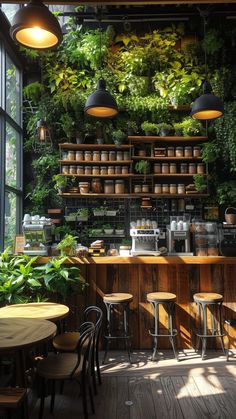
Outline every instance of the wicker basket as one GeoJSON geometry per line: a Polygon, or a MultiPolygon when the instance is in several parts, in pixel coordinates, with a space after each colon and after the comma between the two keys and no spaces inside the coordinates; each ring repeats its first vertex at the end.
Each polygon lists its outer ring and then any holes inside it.
{"type": "Polygon", "coordinates": [[[225,220],[227,223],[228,224],[235,224],[236,226],[236,208],[232,207],[228,207],[225,211],[225,220]]]}

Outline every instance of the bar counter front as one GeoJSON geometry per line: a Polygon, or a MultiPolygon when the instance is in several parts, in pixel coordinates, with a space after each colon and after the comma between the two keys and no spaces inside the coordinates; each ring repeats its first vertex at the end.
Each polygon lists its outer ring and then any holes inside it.
{"type": "MultiPolygon", "coordinates": [[[[152,341],[149,331],[152,324],[153,316],[151,305],[147,302],[146,297],[148,293],[158,291],[176,293],[177,299],[175,314],[175,326],[178,331],[177,344],[179,349],[195,348],[195,337],[193,331],[196,327],[197,312],[196,305],[193,301],[193,294],[200,292],[213,292],[222,294],[224,298],[223,309],[223,321],[227,319],[236,319],[236,257],[212,256],[203,257],[197,256],[147,256],[131,257],[112,256],[108,257],[68,258],[68,264],[75,264],[80,266],[81,275],[89,284],[84,296],[80,296],[72,303],[79,306],[79,312],[83,311],[84,307],[90,305],[97,305],[103,309],[105,316],[105,309],[102,295],[114,292],[125,292],[133,294],[133,300],[130,306],[130,328],[133,336],[132,341],[133,348],[140,349],[152,348],[152,341]]],[[[236,347],[236,329],[224,323],[225,344],[232,348],[236,347]]],[[[159,348],[170,348],[169,338],[159,338],[159,348]]],[[[167,315],[161,307],[160,316],[160,323],[165,328],[167,324],[167,315]]],[[[210,339],[208,347],[220,347],[220,343],[214,339],[210,339]]],[[[46,263],[49,258],[39,258],[38,263],[46,263]]]]}

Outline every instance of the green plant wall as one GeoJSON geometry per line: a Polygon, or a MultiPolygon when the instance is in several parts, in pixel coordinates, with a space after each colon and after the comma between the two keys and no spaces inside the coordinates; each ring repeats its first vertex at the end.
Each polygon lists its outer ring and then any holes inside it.
{"type": "MultiPolygon", "coordinates": [[[[113,129],[126,130],[128,121],[137,121],[139,128],[143,121],[149,121],[157,124],[161,122],[172,123],[181,121],[190,111],[181,112],[177,109],[189,104],[201,93],[201,84],[206,77],[210,80],[216,93],[224,99],[226,112],[224,118],[212,124],[209,131],[209,136],[218,151],[222,149],[222,153],[216,153],[212,163],[211,189],[214,196],[223,173],[224,181],[233,177],[236,170],[235,142],[234,127],[231,121],[235,118],[236,106],[235,80],[236,76],[235,65],[231,61],[232,46],[229,42],[230,27],[225,35],[220,29],[209,28],[205,38],[196,32],[194,36],[189,36],[188,29],[183,24],[171,25],[142,33],[134,31],[130,33],[121,33],[109,25],[101,34],[101,51],[100,47],[100,30],[78,26],[71,20],[62,44],[56,52],[28,53],[28,59],[41,65],[42,81],[24,87],[26,108],[25,116],[26,128],[25,149],[26,153],[32,153],[32,143],[35,138],[35,125],[38,118],[44,119],[51,128],[53,135],[53,148],[46,158],[42,158],[44,151],[33,155],[33,180],[27,188],[28,210],[32,212],[45,212],[46,207],[59,204],[52,178],[57,172],[58,142],[74,141],[78,132],[84,137],[88,131],[95,133],[99,126],[94,119],[86,117],[83,110],[86,99],[95,88],[97,80],[102,76],[106,80],[108,89],[116,98],[120,112],[115,120],[102,123],[105,140],[110,143],[113,129]],[[204,49],[208,55],[208,66],[204,67],[204,49]],[[219,161],[223,162],[218,171],[219,161]],[[229,110],[231,117],[226,116],[229,110]]],[[[209,149],[205,149],[205,160],[209,161],[209,149]]]]}

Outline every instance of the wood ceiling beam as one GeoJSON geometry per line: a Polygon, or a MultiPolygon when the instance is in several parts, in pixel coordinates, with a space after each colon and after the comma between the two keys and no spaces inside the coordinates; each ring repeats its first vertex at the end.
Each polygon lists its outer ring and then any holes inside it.
{"type": "MultiPolygon", "coordinates": [[[[131,0],[127,1],[123,0],[104,0],[100,1],[96,0],[79,0],[81,1],[75,0],[47,0],[43,2],[48,4],[73,5],[77,5],[75,6],[84,5],[92,6],[111,5],[109,6],[116,5],[140,5],[144,6],[151,5],[160,5],[177,4],[181,5],[190,4],[227,4],[232,3],[230,4],[236,3],[236,0],[230,0],[226,1],[218,0],[145,0],[131,0]]],[[[9,3],[22,4],[27,3],[28,0],[0,0],[0,3],[9,3]]]]}

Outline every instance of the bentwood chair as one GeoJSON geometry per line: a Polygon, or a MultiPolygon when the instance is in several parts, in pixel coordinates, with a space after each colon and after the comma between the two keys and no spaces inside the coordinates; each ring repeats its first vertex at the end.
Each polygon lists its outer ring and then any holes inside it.
{"type": "Polygon", "coordinates": [[[55,382],[59,380],[62,384],[66,380],[75,380],[80,383],[81,393],[82,397],[84,418],[88,419],[87,392],[89,392],[90,401],[92,410],[92,413],[95,413],[92,390],[90,382],[91,374],[92,347],[95,331],[95,325],[91,322],[84,322],[80,328],[80,335],[76,347],[76,352],[72,353],[65,353],[51,354],[46,358],[39,361],[37,368],[37,372],[40,382],[40,398],[41,398],[39,414],[39,419],[43,417],[45,393],[46,385],[51,388],[51,395],[50,412],[52,413],[54,408],[55,394],[55,382]]]}
{"type": "MultiPolygon", "coordinates": [[[[99,362],[99,345],[103,316],[103,312],[99,307],[95,306],[90,306],[85,309],[83,316],[85,321],[89,321],[93,323],[95,327],[95,331],[92,348],[91,368],[91,372],[93,380],[94,393],[97,394],[96,373],[97,372],[98,383],[101,384],[101,378],[99,362]],[[96,366],[96,371],[95,370],[96,366]]],[[[77,342],[79,338],[80,332],[74,332],[68,332],[61,334],[57,335],[53,340],[53,345],[57,352],[75,352],[77,342]]]]}

